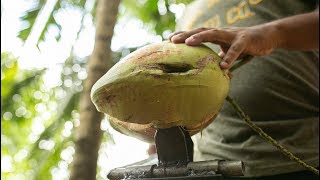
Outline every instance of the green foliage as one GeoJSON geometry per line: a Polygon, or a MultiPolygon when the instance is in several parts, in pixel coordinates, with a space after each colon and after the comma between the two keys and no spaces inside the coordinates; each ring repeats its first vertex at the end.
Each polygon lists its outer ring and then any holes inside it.
{"type": "Polygon", "coordinates": [[[55,12],[59,10],[61,6],[60,5],[59,1],[57,2],[55,6],[53,12],[51,13],[50,14],[49,18],[45,25],[45,27],[42,31],[41,34],[37,43],[42,40],[44,40],[44,36],[46,31],[50,25],[53,26],[55,26],[58,30],[58,35],[55,37],[57,41],[60,40],[61,36],[61,25],[57,23],[54,17],[55,12]]]}
{"type": "Polygon", "coordinates": [[[28,26],[24,29],[20,31],[18,37],[19,37],[24,40],[26,40],[28,37],[34,24],[36,20],[36,18],[38,15],[41,9],[40,5],[39,7],[37,7],[28,11],[27,13],[26,11],[26,15],[22,16],[21,19],[22,20],[28,22],[28,26]]]}
{"type": "MultiPolygon", "coordinates": [[[[35,99],[29,94],[33,94],[35,90],[40,89],[41,80],[40,75],[43,71],[34,72],[26,71],[22,71],[18,69],[17,60],[9,54],[3,53],[1,55],[1,72],[2,76],[1,85],[1,137],[6,140],[1,141],[1,155],[9,155],[14,160],[14,155],[26,151],[29,143],[27,138],[31,132],[30,127],[32,123],[31,119],[35,117],[36,113],[34,107],[42,100],[35,99]]],[[[19,174],[22,170],[29,169],[31,165],[24,161],[20,162],[20,158],[15,158],[18,163],[12,163],[19,174]]],[[[6,177],[7,173],[2,174],[2,176],[6,177]]]]}
{"type": "MultiPolygon", "coordinates": [[[[11,83],[16,76],[18,67],[16,59],[13,59],[10,55],[6,53],[2,53],[1,56],[1,93],[1,97],[7,96],[10,90],[11,88],[12,90],[12,83],[11,83]],[[7,88],[4,88],[5,87],[7,88]]],[[[2,101],[1,104],[3,103],[2,101]]]]}
{"type": "MultiPolygon", "coordinates": [[[[69,147],[72,147],[73,136],[71,136],[75,122],[78,118],[77,115],[80,93],[79,88],[82,84],[82,80],[78,83],[79,87],[74,86],[70,87],[63,86],[50,89],[46,89],[44,85],[43,75],[46,70],[22,70],[18,68],[17,59],[6,53],[2,53],[1,58],[1,71],[2,75],[1,88],[1,136],[5,139],[1,143],[1,152],[2,156],[8,156],[13,159],[11,172],[2,172],[1,176],[5,179],[10,179],[12,174],[22,174],[27,175],[31,178],[40,179],[47,179],[44,177],[51,177],[51,170],[60,162],[65,161],[60,157],[62,151],[69,147]],[[21,160],[15,160],[16,155],[22,152],[26,153],[21,160]],[[66,123],[69,123],[69,135],[64,135],[66,128],[66,123]],[[65,96],[58,98],[62,92],[65,96]],[[53,147],[48,146],[48,143],[53,144],[53,147]],[[49,117],[44,116],[49,114],[49,117]]],[[[62,79],[66,79],[66,75],[62,75],[62,79]]],[[[71,72],[71,75],[76,72],[71,72]]]]}
{"type": "MultiPolygon", "coordinates": [[[[70,52],[70,56],[61,67],[62,69],[60,77],[61,82],[59,86],[48,89],[44,78],[48,70],[47,69],[37,70],[24,70],[19,68],[17,58],[8,53],[1,53],[1,155],[11,160],[12,169],[6,171],[2,171],[1,177],[5,179],[11,179],[18,174],[24,175],[17,179],[50,179],[52,176],[51,172],[59,168],[59,164],[71,163],[62,154],[72,151],[73,145],[73,134],[79,120],[79,114],[78,110],[80,95],[84,78],[81,75],[85,74],[85,66],[87,59],[79,59],[73,52],[73,47],[70,52]]],[[[136,1],[128,0],[122,0],[121,5],[124,9],[119,16],[119,18],[126,17],[140,19],[144,24],[144,28],[148,29],[151,33],[162,36],[165,31],[174,31],[176,16],[170,9],[171,5],[182,3],[186,4],[192,0],[140,0],[136,1]]],[[[37,42],[46,40],[47,33],[49,25],[57,28],[59,32],[56,38],[59,41],[63,27],[55,20],[56,14],[69,8],[77,8],[81,10],[83,16],[90,14],[94,16],[96,9],[96,0],[57,0],[37,42]],[[94,6],[87,6],[91,2],[94,6]]],[[[44,0],[35,0],[35,6],[31,9],[27,10],[20,20],[26,22],[27,26],[19,32],[18,37],[24,41],[27,40],[41,11],[48,1],[44,0]]],[[[125,55],[135,50],[140,47],[122,48],[117,52],[113,52],[113,62],[115,63],[125,55]]],[[[106,131],[102,141],[112,141],[111,135],[106,131]]],[[[83,23],[78,32],[78,37],[84,28],[83,23]]]]}
{"type": "Polygon", "coordinates": [[[85,6],[86,2],[86,0],[67,0],[66,2],[71,5],[81,7],[83,8],[85,6]]]}
{"type": "MultiPolygon", "coordinates": [[[[62,28],[60,24],[58,23],[57,22],[55,18],[55,14],[62,10],[72,7],[82,9],[80,10],[85,11],[85,8],[86,0],[57,0],[56,4],[55,4],[53,9],[49,16],[48,20],[47,20],[45,25],[41,32],[40,36],[37,42],[37,46],[40,41],[43,41],[45,37],[45,33],[47,32],[49,26],[57,27],[58,31],[58,35],[55,37],[57,41],[59,41],[61,37],[61,32],[62,28]]],[[[46,4],[46,1],[40,0],[38,0],[38,1],[34,7],[26,12],[22,17],[20,17],[21,21],[27,22],[27,26],[19,31],[18,36],[20,38],[24,41],[26,41],[30,34],[34,25],[42,10],[46,4]]]]}
{"type": "MultiPolygon", "coordinates": [[[[171,5],[178,4],[187,4],[193,0],[141,0],[137,1],[127,0],[123,0],[121,4],[126,10],[119,15],[121,16],[125,15],[129,17],[134,17],[139,19],[145,23],[145,28],[147,28],[159,35],[163,35],[163,32],[167,31],[174,32],[176,21],[175,14],[169,10],[171,5]]],[[[47,31],[49,26],[57,27],[58,31],[58,35],[55,37],[57,41],[60,40],[62,27],[55,19],[55,14],[62,10],[67,9],[71,7],[75,7],[80,9],[84,12],[83,16],[87,13],[91,13],[94,18],[96,7],[96,0],[91,0],[93,1],[93,5],[92,9],[86,9],[87,0],[57,0],[57,1],[44,27],[41,31],[41,35],[37,41],[37,46],[39,42],[44,40],[47,31]]],[[[46,1],[42,0],[38,0],[35,6],[31,9],[26,12],[24,16],[21,17],[21,21],[26,22],[27,26],[23,29],[20,30],[18,35],[24,42],[28,38],[35,23],[36,19],[41,11],[45,5],[46,1]]]]}
{"type": "Polygon", "coordinates": [[[126,8],[122,15],[130,15],[135,17],[141,20],[159,35],[162,35],[164,31],[168,30],[172,32],[175,28],[176,22],[175,14],[169,10],[170,5],[177,4],[181,3],[186,4],[192,1],[193,0],[176,0],[178,1],[172,0],[147,0],[141,1],[123,0],[122,2],[124,7],[126,8]]]}
{"type": "MultiPolygon", "coordinates": [[[[15,104],[11,101],[18,101],[21,99],[21,95],[25,95],[29,96],[29,90],[27,87],[33,86],[37,86],[39,81],[41,81],[39,78],[41,74],[43,74],[44,70],[39,71],[35,72],[31,72],[27,71],[22,73],[18,71],[17,59],[13,58],[13,57],[6,53],[1,53],[1,72],[2,76],[1,85],[1,116],[3,116],[3,113],[8,112],[13,109],[18,109],[14,106],[15,104]]],[[[17,117],[15,113],[11,113],[13,114],[13,119],[17,121],[24,118],[22,116],[18,116],[17,117]]],[[[30,99],[25,99],[26,102],[34,101],[30,99]]]]}
{"type": "MultiPolygon", "coordinates": [[[[21,21],[23,21],[27,22],[28,26],[24,29],[20,30],[18,37],[20,37],[23,41],[27,40],[27,39],[29,36],[38,16],[45,5],[45,2],[47,1],[43,1],[39,0],[36,6],[26,12],[25,15],[21,17],[21,21]]],[[[53,9],[53,10],[52,14],[51,12],[49,18],[41,32],[41,34],[37,42],[37,45],[39,41],[44,40],[44,35],[50,25],[57,27],[59,31],[58,36],[55,38],[58,40],[60,39],[60,35],[61,27],[56,21],[54,17],[55,12],[56,12],[61,8],[60,4],[61,2],[62,1],[58,0],[53,9]]]]}

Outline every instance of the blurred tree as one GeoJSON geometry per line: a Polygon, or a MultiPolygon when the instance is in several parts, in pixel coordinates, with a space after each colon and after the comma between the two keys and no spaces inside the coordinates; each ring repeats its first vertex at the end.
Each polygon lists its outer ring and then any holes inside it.
{"type": "Polygon", "coordinates": [[[97,4],[96,21],[96,27],[95,44],[93,52],[87,64],[88,77],[85,82],[82,96],[80,102],[80,125],[77,130],[75,146],[76,148],[70,179],[73,180],[92,180],[96,178],[96,170],[99,146],[100,146],[101,134],[100,123],[104,116],[104,114],[97,111],[94,105],[91,101],[90,92],[93,85],[112,65],[112,58],[110,45],[113,34],[113,30],[116,22],[120,0],[99,0],[97,4]]]}

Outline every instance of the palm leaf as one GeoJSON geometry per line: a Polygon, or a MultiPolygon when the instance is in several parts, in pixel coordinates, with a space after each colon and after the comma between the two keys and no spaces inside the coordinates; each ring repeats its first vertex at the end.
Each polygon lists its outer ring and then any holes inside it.
{"type": "Polygon", "coordinates": [[[3,116],[3,113],[7,111],[8,109],[12,109],[12,103],[11,98],[16,94],[20,94],[20,93],[24,87],[25,88],[29,86],[38,79],[40,75],[42,75],[45,71],[45,69],[44,69],[37,72],[33,73],[21,81],[14,83],[10,88],[6,87],[6,91],[8,91],[5,96],[1,96],[1,116],[3,116]]]}
{"type": "Polygon", "coordinates": [[[38,146],[40,141],[49,139],[55,135],[59,133],[57,132],[62,128],[64,124],[63,122],[71,118],[71,114],[73,110],[77,109],[78,104],[80,96],[80,93],[76,92],[78,93],[73,93],[69,94],[61,104],[62,105],[58,106],[62,108],[58,109],[58,114],[51,124],[43,131],[39,138],[34,144],[30,151],[30,155],[29,158],[33,158],[37,155],[39,150],[38,146]]]}
{"type": "Polygon", "coordinates": [[[23,21],[24,21],[28,23],[28,26],[20,31],[19,30],[18,37],[20,38],[24,41],[27,40],[27,39],[31,32],[31,30],[42,7],[39,4],[39,6],[26,12],[26,14],[20,18],[22,22],[23,21]]]}
{"type": "MultiPolygon", "coordinates": [[[[42,18],[39,16],[41,11],[44,7],[45,5],[45,1],[39,1],[39,2],[36,7],[26,12],[26,14],[19,19],[22,19],[20,20],[28,23],[28,26],[24,29],[20,30],[18,33],[18,37],[22,39],[24,41],[26,41],[29,36],[31,32],[34,27],[35,21],[36,23],[37,18],[42,18]]],[[[61,27],[56,21],[54,17],[55,12],[56,12],[61,9],[61,8],[60,4],[61,0],[58,0],[54,6],[54,7],[44,27],[41,31],[41,33],[36,43],[37,46],[40,41],[44,40],[45,32],[47,32],[49,26],[51,25],[55,26],[59,30],[56,39],[59,40],[61,35],[60,36],[61,27]]]]}

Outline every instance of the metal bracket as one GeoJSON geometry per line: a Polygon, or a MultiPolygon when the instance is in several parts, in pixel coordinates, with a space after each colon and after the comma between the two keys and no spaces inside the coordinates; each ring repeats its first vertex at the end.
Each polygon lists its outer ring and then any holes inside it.
{"type": "Polygon", "coordinates": [[[158,164],[149,165],[127,166],[111,170],[107,177],[112,180],[129,179],[140,179],[161,180],[166,179],[170,180],[186,179],[196,180],[203,179],[210,179],[217,180],[224,179],[224,176],[243,176],[244,167],[242,161],[231,161],[217,160],[193,162],[193,143],[189,133],[179,126],[165,129],[157,129],[155,136],[155,140],[158,157],[158,164]]]}
{"type": "Polygon", "coordinates": [[[162,165],[181,164],[185,164],[189,162],[193,161],[193,143],[189,133],[179,126],[180,127],[174,127],[166,129],[158,129],[156,132],[155,137],[155,141],[158,157],[158,165],[162,165]]]}

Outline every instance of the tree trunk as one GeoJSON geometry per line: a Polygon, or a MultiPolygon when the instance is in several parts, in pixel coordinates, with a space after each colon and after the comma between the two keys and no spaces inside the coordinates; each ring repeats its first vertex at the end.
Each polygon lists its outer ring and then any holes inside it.
{"type": "Polygon", "coordinates": [[[76,131],[75,140],[75,153],[70,175],[70,180],[92,180],[96,179],[96,173],[98,152],[102,135],[102,132],[100,128],[100,123],[104,116],[103,114],[98,112],[91,101],[90,94],[91,89],[94,83],[111,67],[112,61],[110,45],[113,34],[113,31],[117,17],[120,0],[98,0],[96,16],[96,27],[95,44],[93,52],[87,64],[87,70],[88,76],[85,82],[82,96],[80,102],[80,125],[76,131]]]}

